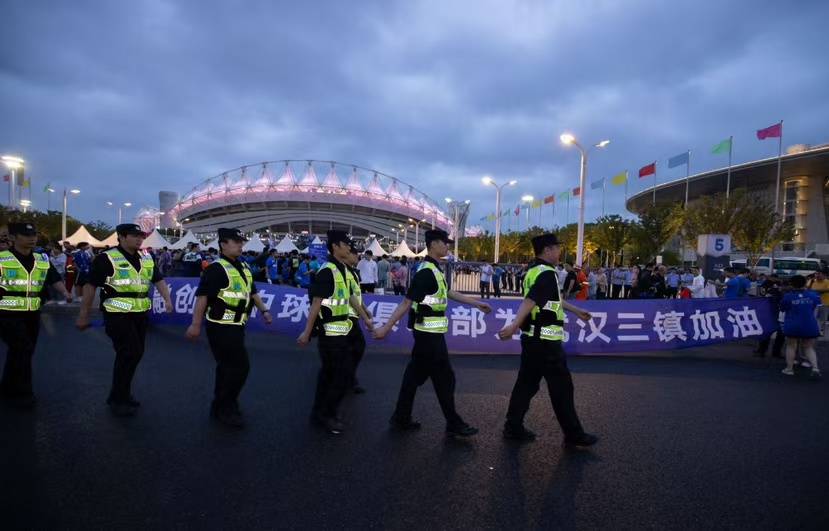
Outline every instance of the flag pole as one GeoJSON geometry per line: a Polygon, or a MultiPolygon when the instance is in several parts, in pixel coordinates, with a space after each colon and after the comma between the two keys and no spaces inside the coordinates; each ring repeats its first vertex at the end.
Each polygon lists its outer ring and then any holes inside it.
{"type": "Polygon", "coordinates": [[[684,205],[686,209],[688,204],[689,196],[689,189],[690,167],[690,155],[691,151],[689,150],[687,151],[686,166],[686,182],[685,199],[685,203],[684,205]]]}
{"type": "Polygon", "coordinates": [[[654,206],[655,208],[656,194],[657,179],[656,174],[656,160],[654,163],[654,180],[653,195],[652,206],[654,206]]]}
{"type": "Polygon", "coordinates": [[[783,120],[780,121],[780,131],[779,140],[778,155],[777,176],[776,180],[775,203],[775,213],[779,213],[779,203],[780,187],[781,175],[782,153],[782,147],[783,127],[782,129],[783,120]]]}
{"type": "Polygon", "coordinates": [[[570,197],[570,193],[568,193],[567,198],[567,206],[565,218],[565,225],[566,227],[569,223],[569,211],[570,197]]]}
{"type": "Polygon", "coordinates": [[[606,178],[603,178],[602,183],[602,217],[605,217],[605,198],[606,182],[606,178]]]}
{"type": "Polygon", "coordinates": [[[732,156],[733,140],[733,136],[729,136],[729,155],[727,173],[727,180],[726,198],[727,200],[730,196],[731,169],[732,163],[732,156]]]}

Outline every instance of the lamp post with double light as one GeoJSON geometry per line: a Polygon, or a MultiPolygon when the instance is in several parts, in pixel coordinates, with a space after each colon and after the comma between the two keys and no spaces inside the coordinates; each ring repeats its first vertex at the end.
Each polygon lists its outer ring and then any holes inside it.
{"type": "MultiPolygon", "coordinates": [[[[574,145],[579,149],[581,156],[579,187],[579,194],[580,198],[579,205],[579,218],[577,230],[577,248],[576,265],[582,267],[584,243],[584,231],[585,189],[585,183],[587,172],[587,162],[588,150],[582,147],[573,135],[569,133],[563,133],[560,137],[561,142],[566,145],[574,145]]],[[[609,140],[604,140],[591,147],[602,148],[607,146],[610,142],[609,140]]]]}
{"type": "Polygon", "coordinates": [[[67,220],[68,198],[68,194],[76,195],[80,193],[80,190],[76,189],[66,190],[68,189],[64,188],[63,195],[63,202],[62,225],[62,239],[65,240],[67,236],[67,220]]]}
{"type": "Polygon", "coordinates": [[[16,156],[4,155],[0,157],[0,161],[10,170],[9,181],[9,208],[12,209],[16,208],[17,204],[16,197],[16,178],[17,170],[24,168],[25,162],[22,158],[16,156]]]}
{"type": "Polygon", "coordinates": [[[454,201],[450,198],[446,196],[445,200],[446,202],[452,210],[453,214],[454,240],[454,256],[457,261],[458,257],[458,246],[461,235],[459,227],[459,212],[461,205],[469,205],[471,200],[466,200],[462,202],[454,201]]]}
{"type": "Polygon", "coordinates": [[[485,176],[481,179],[485,186],[493,186],[496,191],[496,217],[495,240],[494,263],[499,263],[500,245],[501,210],[501,193],[503,188],[507,186],[515,186],[518,181],[516,180],[511,180],[503,184],[499,185],[489,176],[485,176]]]}

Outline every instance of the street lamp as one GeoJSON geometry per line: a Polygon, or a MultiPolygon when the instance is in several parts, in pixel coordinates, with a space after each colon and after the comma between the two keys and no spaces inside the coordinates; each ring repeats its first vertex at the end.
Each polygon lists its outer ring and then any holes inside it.
{"type": "Polygon", "coordinates": [[[470,200],[466,200],[462,202],[453,201],[450,197],[446,197],[445,200],[448,205],[452,208],[453,212],[454,241],[454,256],[457,261],[458,257],[458,243],[460,238],[459,219],[459,209],[461,204],[468,205],[470,204],[470,200]]]}
{"type": "Polygon", "coordinates": [[[518,180],[511,180],[503,184],[499,185],[489,176],[485,176],[481,179],[485,186],[493,186],[496,190],[496,219],[495,240],[494,263],[498,263],[499,259],[500,243],[501,211],[501,195],[502,189],[506,186],[513,186],[517,184],[518,180]]]}
{"type": "Polygon", "coordinates": [[[121,205],[119,205],[118,210],[118,224],[122,224],[122,206],[124,210],[132,206],[132,202],[126,202],[121,205]]]}
{"type": "Polygon", "coordinates": [[[16,170],[20,169],[24,167],[25,162],[22,158],[14,156],[4,155],[0,159],[10,171],[9,192],[9,207],[13,209],[16,205],[15,196],[15,188],[16,184],[15,182],[16,170]]]}
{"type": "Polygon", "coordinates": [[[26,199],[21,199],[19,203],[23,208],[23,213],[26,213],[29,206],[30,207],[31,205],[31,201],[26,199]]]}
{"type": "MultiPolygon", "coordinates": [[[[579,218],[577,232],[577,248],[576,265],[582,267],[584,242],[584,221],[585,199],[586,193],[585,186],[585,182],[587,171],[587,157],[589,149],[585,149],[581,146],[573,135],[569,133],[563,133],[560,137],[561,142],[566,145],[574,145],[579,149],[581,156],[579,187],[580,194],[579,209],[579,218]]],[[[604,148],[611,142],[609,140],[603,140],[591,147],[604,148]]]]}
{"type": "MultiPolygon", "coordinates": [[[[64,188],[63,195],[63,203],[62,226],[62,240],[65,240],[67,236],[66,231],[67,219],[67,190],[68,189],[64,188]]],[[[76,189],[72,189],[68,191],[71,195],[76,195],[80,193],[80,190],[76,189]]]]}
{"type": "Polygon", "coordinates": [[[418,250],[419,240],[419,224],[422,223],[426,222],[426,219],[419,220],[415,220],[411,218],[407,218],[409,222],[414,224],[415,230],[415,252],[419,251],[418,250]]]}

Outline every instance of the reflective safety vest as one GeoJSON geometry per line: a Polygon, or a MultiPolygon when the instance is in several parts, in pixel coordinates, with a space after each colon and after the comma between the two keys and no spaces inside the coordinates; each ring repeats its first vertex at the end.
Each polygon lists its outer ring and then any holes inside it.
{"type": "Polygon", "coordinates": [[[115,313],[145,312],[151,309],[151,301],[149,297],[149,288],[153,276],[154,264],[152,257],[147,254],[140,255],[140,270],[137,271],[116,247],[105,252],[113,267],[113,274],[105,279],[105,288],[102,293],[103,299],[102,306],[105,311],[115,313]]]}
{"type": "Polygon", "coordinates": [[[438,286],[437,291],[434,293],[425,297],[420,303],[413,303],[413,308],[415,316],[414,329],[418,331],[432,333],[446,333],[448,330],[448,320],[446,314],[448,291],[444,275],[439,268],[429,261],[424,261],[418,270],[427,269],[431,271],[434,276],[438,286]]]}
{"type": "MultiPolygon", "coordinates": [[[[557,301],[550,300],[542,307],[535,306],[531,312],[529,317],[522,326],[522,335],[550,341],[562,341],[564,337],[564,330],[563,326],[565,317],[560,290],[556,278],[557,301]]],[[[523,295],[525,299],[541,273],[548,271],[555,275],[555,268],[545,264],[539,264],[529,269],[524,280],[523,295]]]]}
{"type": "MultiPolygon", "coordinates": [[[[349,287],[351,294],[357,297],[359,304],[362,304],[362,299],[361,290],[357,278],[355,274],[350,268],[346,267],[347,274],[349,287]]],[[[359,319],[359,315],[357,311],[348,303],[348,314],[350,318],[359,319]]]]}
{"type": "Polygon", "coordinates": [[[228,281],[226,286],[220,290],[214,302],[208,306],[206,314],[207,320],[215,323],[229,325],[245,325],[249,314],[253,276],[245,262],[240,262],[243,274],[232,264],[224,258],[220,258],[214,262],[223,268],[228,281]]]}
{"type": "Polygon", "coordinates": [[[45,283],[50,264],[48,259],[40,254],[34,253],[34,267],[30,273],[10,251],[1,251],[0,256],[0,286],[5,290],[0,301],[0,310],[17,311],[38,311],[41,306],[41,299],[40,295],[45,283]]]}
{"type": "Polygon", "coordinates": [[[350,331],[353,325],[352,321],[349,318],[349,313],[351,290],[347,281],[333,262],[329,261],[319,270],[330,269],[334,279],[334,291],[331,296],[322,300],[322,307],[327,308],[329,316],[326,312],[320,311],[319,318],[326,336],[330,337],[347,335],[350,331]]]}

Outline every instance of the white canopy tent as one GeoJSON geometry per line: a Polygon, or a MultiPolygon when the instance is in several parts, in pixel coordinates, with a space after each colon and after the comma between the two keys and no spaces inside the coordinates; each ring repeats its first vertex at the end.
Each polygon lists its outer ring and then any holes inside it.
{"type": "Polygon", "coordinates": [[[424,249],[420,252],[415,255],[419,257],[423,257],[427,256],[427,250],[424,246],[424,249]]]}
{"type": "Polygon", "coordinates": [[[260,237],[258,233],[254,233],[251,239],[246,242],[242,249],[244,252],[253,251],[260,253],[264,250],[265,246],[260,237]]]}
{"type": "Polygon", "coordinates": [[[414,252],[411,250],[405,241],[402,241],[395,250],[390,253],[391,256],[404,256],[408,258],[411,258],[416,256],[414,252]]]}
{"type": "Polygon", "coordinates": [[[60,243],[66,242],[73,246],[76,246],[80,243],[85,242],[89,244],[93,247],[104,247],[103,243],[89,233],[85,226],[81,225],[73,234],[65,239],[60,241],[60,243]]]}
{"type": "Polygon", "coordinates": [[[382,255],[388,254],[382,247],[376,239],[373,239],[371,243],[365,250],[367,251],[371,251],[374,256],[379,257],[384,256],[382,255]]]}
{"type": "Polygon", "coordinates": [[[275,247],[278,253],[288,253],[295,250],[298,251],[298,249],[288,236],[286,235],[275,247]]]}
{"type": "Polygon", "coordinates": [[[117,232],[114,232],[101,242],[103,246],[108,247],[114,247],[118,245],[118,237],[117,232]]]}
{"type": "Polygon", "coordinates": [[[217,238],[213,240],[208,242],[209,243],[204,244],[204,248],[207,249],[213,248],[214,249],[219,250],[219,242],[218,238],[217,238]]]}
{"type": "Polygon", "coordinates": [[[192,231],[188,231],[185,235],[173,244],[168,246],[169,249],[176,250],[183,249],[187,249],[191,243],[196,243],[200,245],[202,244],[195,236],[192,231]]]}
{"type": "Polygon", "coordinates": [[[161,249],[164,247],[170,247],[169,242],[162,236],[156,228],[148,237],[146,237],[142,245],[142,249],[150,248],[155,249],[161,249]]]}
{"type": "Polygon", "coordinates": [[[311,245],[318,244],[323,244],[326,242],[323,242],[317,235],[311,243],[311,245]]]}

